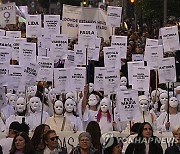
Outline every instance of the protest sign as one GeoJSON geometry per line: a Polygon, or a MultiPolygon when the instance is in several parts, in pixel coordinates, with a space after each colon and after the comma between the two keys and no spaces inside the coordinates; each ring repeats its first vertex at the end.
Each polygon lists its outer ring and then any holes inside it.
{"type": "Polygon", "coordinates": [[[106,20],[107,16],[105,11],[101,9],[97,8],[92,8],[66,5],[63,5],[63,9],[62,24],[62,34],[66,34],[71,38],[77,38],[78,36],[78,29],[79,23],[92,23],[96,24],[97,33],[98,37],[102,37],[106,40],[108,40],[110,35],[111,35],[111,28],[106,26],[106,20]]]}
{"type": "Polygon", "coordinates": [[[60,19],[60,15],[44,15],[44,30],[45,30],[47,35],[51,36],[51,34],[60,34],[60,25],[61,21],[60,19]]]}
{"type": "Polygon", "coordinates": [[[128,64],[128,81],[129,85],[132,85],[132,79],[133,73],[132,75],[133,67],[136,66],[144,66],[144,61],[133,61],[135,62],[130,62],[126,63],[128,64]]]}
{"type": "Polygon", "coordinates": [[[158,62],[159,58],[163,58],[163,46],[161,45],[157,45],[155,46],[147,46],[146,49],[144,56],[144,60],[148,62],[148,67],[149,65],[150,69],[158,69],[158,62]]]}
{"type": "Polygon", "coordinates": [[[161,29],[159,29],[159,34],[158,41],[158,45],[163,45],[162,34],[161,33],[161,29]]]}
{"type": "Polygon", "coordinates": [[[117,99],[116,104],[117,110],[120,115],[120,120],[123,121],[137,120],[139,115],[140,115],[139,112],[139,106],[138,95],[138,91],[134,90],[130,90],[128,91],[118,91],[117,94],[117,99]]]}
{"type": "Polygon", "coordinates": [[[8,88],[17,89],[18,89],[21,79],[22,79],[23,69],[21,66],[15,65],[10,65],[9,68],[9,75],[8,80],[9,80],[8,84],[8,88]]]}
{"type": "Polygon", "coordinates": [[[96,25],[91,23],[80,23],[79,26],[78,40],[78,44],[82,45],[86,47],[95,47],[95,42],[97,35],[96,29],[96,25]]]}
{"type": "Polygon", "coordinates": [[[94,80],[94,91],[104,91],[103,82],[104,75],[104,71],[107,69],[103,67],[95,67],[94,80]]]}
{"type": "Polygon", "coordinates": [[[70,75],[70,69],[68,68],[55,68],[54,71],[54,77],[55,91],[59,93],[64,93],[69,92],[70,87],[68,86],[70,86],[69,81],[70,83],[69,79],[70,75]]]}
{"type": "Polygon", "coordinates": [[[0,86],[7,86],[8,82],[8,75],[9,65],[7,65],[7,64],[0,61],[0,86]]]}
{"type": "Polygon", "coordinates": [[[145,52],[146,52],[147,49],[146,48],[149,46],[157,46],[158,44],[158,40],[156,39],[152,39],[146,38],[145,52]]]}
{"type": "Polygon", "coordinates": [[[12,55],[12,48],[8,47],[4,46],[6,47],[1,47],[0,45],[0,62],[2,62],[8,65],[10,64],[10,60],[12,55]]]}
{"type": "Polygon", "coordinates": [[[74,47],[74,57],[75,55],[74,59],[74,63],[76,66],[79,65],[85,65],[86,63],[86,48],[83,46],[82,46],[75,44],[74,47]]]}
{"type": "Polygon", "coordinates": [[[74,64],[74,53],[75,55],[74,51],[70,50],[67,51],[67,56],[65,60],[64,68],[68,68],[72,66],[76,66],[74,64]]]}
{"type": "Polygon", "coordinates": [[[92,47],[88,48],[88,52],[87,50],[88,56],[88,60],[92,60],[97,61],[99,60],[99,49],[97,48],[92,47]]]}
{"type": "Polygon", "coordinates": [[[21,38],[21,31],[6,31],[6,36],[9,37],[17,38],[21,38]]]}
{"type": "Polygon", "coordinates": [[[133,73],[132,80],[132,89],[140,91],[149,91],[149,87],[150,75],[150,68],[148,67],[139,67],[135,66],[137,67],[133,67],[133,70],[132,75],[133,73]]]}
{"type": "Polygon", "coordinates": [[[179,50],[180,49],[179,36],[178,30],[178,26],[173,26],[171,27],[167,27],[161,28],[162,40],[163,42],[164,52],[179,50]]]}
{"type": "Polygon", "coordinates": [[[41,36],[41,15],[28,15],[26,19],[26,37],[35,38],[37,38],[41,36]]]}
{"type": "Polygon", "coordinates": [[[19,51],[20,51],[19,54],[19,64],[22,66],[27,65],[25,64],[31,62],[35,63],[36,61],[36,44],[34,43],[24,43],[24,42],[20,44],[19,51]]]}
{"type": "Polygon", "coordinates": [[[1,4],[0,7],[0,20],[1,18],[0,22],[0,25],[12,24],[16,24],[16,10],[15,3],[7,3],[5,4],[1,4]]]}
{"type": "Polygon", "coordinates": [[[26,38],[15,38],[14,41],[13,48],[14,50],[12,52],[12,60],[16,60],[19,61],[19,58],[20,46],[21,43],[26,43],[26,38]]]}
{"type": "Polygon", "coordinates": [[[51,81],[52,83],[53,79],[53,60],[48,57],[38,56],[37,59],[37,64],[39,65],[39,69],[37,79],[37,81],[51,81]]]}
{"type": "Polygon", "coordinates": [[[120,86],[120,73],[119,69],[111,69],[113,68],[104,70],[103,81],[104,92],[106,95],[113,94],[114,94],[119,90],[120,86]]]}
{"type": "Polygon", "coordinates": [[[105,47],[103,48],[104,52],[104,59],[105,67],[109,68],[112,67],[118,68],[121,69],[121,61],[119,49],[118,47],[105,47]]]}
{"type": "Polygon", "coordinates": [[[159,83],[166,83],[171,82],[169,83],[174,82],[176,82],[176,73],[175,62],[175,58],[173,57],[167,57],[169,58],[165,58],[159,59],[158,64],[159,70],[158,68],[159,79],[159,83]]]}
{"type": "Polygon", "coordinates": [[[132,54],[132,61],[144,61],[144,55],[142,54],[132,54]]]}
{"type": "Polygon", "coordinates": [[[71,67],[70,70],[70,82],[71,88],[70,86],[71,91],[77,92],[79,91],[83,91],[84,89],[85,82],[86,78],[86,68],[74,67],[76,68],[71,67]]]}
{"type": "Polygon", "coordinates": [[[39,64],[33,63],[29,62],[31,63],[25,64],[27,65],[23,67],[23,72],[21,80],[19,87],[20,89],[22,88],[23,90],[24,86],[31,86],[36,85],[37,78],[39,66],[37,65],[39,64]]]}
{"type": "Polygon", "coordinates": [[[6,31],[2,29],[0,29],[0,36],[5,36],[6,31]]]}
{"type": "Polygon", "coordinates": [[[14,40],[15,39],[11,37],[1,36],[0,39],[0,46],[8,46],[12,48],[13,46],[14,40]]]}
{"type": "Polygon", "coordinates": [[[120,48],[119,50],[120,52],[120,57],[126,59],[127,51],[127,36],[117,36],[113,35],[112,37],[111,46],[114,47],[116,46],[120,48]]]}
{"type": "Polygon", "coordinates": [[[107,24],[112,27],[120,27],[121,17],[122,11],[122,7],[120,7],[108,6],[107,9],[107,24]]]}
{"type": "Polygon", "coordinates": [[[68,49],[68,36],[66,35],[60,35],[60,34],[58,35],[54,34],[56,35],[52,35],[51,38],[51,50],[50,48],[51,52],[52,57],[51,55],[51,57],[56,61],[60,59],[64,59],[67,51],[68,49]]]}

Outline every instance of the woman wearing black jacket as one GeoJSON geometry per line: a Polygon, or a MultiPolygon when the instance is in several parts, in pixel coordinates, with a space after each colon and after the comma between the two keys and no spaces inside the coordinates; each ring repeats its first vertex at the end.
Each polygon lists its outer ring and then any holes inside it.
{"type": "Polygon", "coordinates": [[[153,135],[153,131],[152,126],[147,122],[145,122],[141,124],[139,128],[138,135],[134,140],[133,143],[130,143],[127,148],[125,152],[125,154],[163,154],[163,150],[161,146],[161,144],[158,138],[154,136],[153,135]]]}

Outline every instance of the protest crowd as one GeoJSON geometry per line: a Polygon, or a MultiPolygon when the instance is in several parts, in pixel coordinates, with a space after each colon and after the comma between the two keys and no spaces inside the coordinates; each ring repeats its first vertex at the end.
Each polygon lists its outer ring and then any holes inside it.
{"type": "Polygon", "coordinates": [[[21,12],[17,16],[17,9],[14,3],[0,4],[0,15],[3,11],[4,15],[0,22],[0,135],[0,154],[180,154],[180,87],[179,83],[180,79],[180,40],[179,36],[180,30],[180,21],[174,17],[169,18],[166,25],[162,27],[156,22],[149,28],[145,22],[142,26],[135,25],[134,19],[123,19],[127,23],[120,26],[122,9],[121,7],[108,6],[107,12],[99,9],[95,10],[89,8],[82,13],[81,6],[75,14],[73,11],[73,7],[64,5],[62,18],[58,15],[25,15],[21,12]],[[96,11],[106,18],[98,18],[86,17],[91,15],[96,11]],[[76,16],[80,11],[83,15],[76,16]],[[9,17],[5,16],[8,11],[9,17]]]}

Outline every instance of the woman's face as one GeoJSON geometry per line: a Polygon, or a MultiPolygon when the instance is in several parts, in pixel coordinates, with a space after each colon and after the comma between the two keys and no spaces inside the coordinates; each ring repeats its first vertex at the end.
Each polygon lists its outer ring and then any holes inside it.
{"type": "Polygon", "coordinates": [[[15,146],[17,150],[23,151],[25,147],[26,143],[25,144],[25,139],[21,136],[17,136],[15,140],[15,146]]]}
{"type": "Polygon", "coordinates": [[[176,143],[180,143],[180,128],[174,133],[173,134],[173,135],[175,139],[176,143]]]}
{"type": "Polygon", "coordinates": [[[121,143],[118,144],[114,147],[112,151],[113,153],[114,154],[121,154],[122,152],[123,147],[121,143]]]}
{"type": "Polygon", "coordinates": [[[148,138],[152,136],[153,131],[150,125],[149,124],[145,124],[143,129],[142,136],[148,138]]]}
{"type": "Polygon", "coordinates": [[[49,148],[50,149],[54,149],[58,147],[58,135],[57,137],[56,133],[53,132],[48,135],[48,139],[47,139],[46,143],[49,148]]]}
{"type": "Polygon", "coordinates": [[[89,149],[91,144],[91,140],[87,137],[84,136],[80,138],[79,143],[80,148],[85,150],[89,149]]]}

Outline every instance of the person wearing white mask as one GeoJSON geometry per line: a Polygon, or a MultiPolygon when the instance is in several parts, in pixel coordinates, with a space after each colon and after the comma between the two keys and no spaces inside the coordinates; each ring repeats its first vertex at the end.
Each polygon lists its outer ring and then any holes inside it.
{"type": "Polygon", "coordinates": [[[49,116],[49,114],[45,111],[44,110],[42,114],[42,103],[39,97],[31,97],[29,102],[30,104],[30,115],[32,122],[33,128],[32,128],[33,130],[38,126],[41,124],[41,115],[42,117],[42,124],[44,124],[46,120],[49,116]]]}
{"type": "Polygon", "coordinates": [[[167,92],[162,92],[159,97],[161,105],[169,103],[168,102],[168,96],[167,92]]]}
{"type": "Polygon", "coordinates": [[[122,131],[119,129],[121,128],[120,123],[118,123],[114,121],[113,120],[112,114],[111,111],[111,102],[109,98],[105,97],[100,101],[100,107],[98,111],[97,118],[97,122],[98,122],[101,129],[101,132],[106,132],[116,130],[122,131]]]}
{"type": "Polygon", "coordinates": [[[127,78],[124,76],[123,75],[120,79],[120,89],[122,90],[126,90],[127,88],[127,78]]]}
{"type": "Polygon", "coordinates": [[[67,100],[66,98],[65,105],[65,112],[64,114],[66,118],[70,121],[71,121],[71,125],[73,126],[73,130],[76,131],[82,131],[83,129],[82,120],[78,117],[77,117],[75,112],[74,109],[75,104],[76,104],[74,100],[70,98],[68,98],[67,100]]]}
{"type": "Polygon", "coordinates": [[[149,108],[149,101],[148,97],[144,95],[140,95],[139,98],[139,105],[140,115],[136,122],[142,122],[140,123],[145,122],[146,122],[150,123],[154,130],[156,130],[156,119],[154,114],[152,113],[150,113],[149,108]]]}
{"type": "Polygon", "coordinates": [[[51,117],[47,118],[45,123],[50,126],[51,126],[51,129],[57,131],[55,132],[64,131],[73,131],[73,127],[70,121],[63,115],[64,109],[64,107],[62,101],[58,100],[54,103],[53,110],[54,108],[54,115],[51,117]]]}
{"type": "Polygon", "coordinates": [[[30,128],[31,129],[32,129],[31,116],[30,118],[27,114],[27,106],[24,98],[22,97],[21,97],[17,99],[15,106],[15,114],[10,116],[6,121],[6,127],[7,129],[5,130],[9,130],[9,125],[14,121],[18,121],[20,123],[24,122],[28,124],[30,128]]]}
{"type": "Polygon", "coordinates": [[[180,105],[176,97],[171,97],[169,101],[169,122],[168,119],[168,112],[167,114],[168,108],[168,104],[165,104],[165,108],[166,112],[163,112],[157,119],[157,129],[162,132],[169,131],[171,131],[173,127],[174,127],[179,124],[180,124],[180,105]]]}
{"type": "Polygon", "coordinates": [[[93,83],[89,83],[89,94],[91,94],[94,90],[94,84],[93,83]]]}
{"type": "Polygon", "coordinates": [[[17,90],[16,94],[18,98],[22,97],[25,98],[25,91],[21,90],[17,90]]]}

